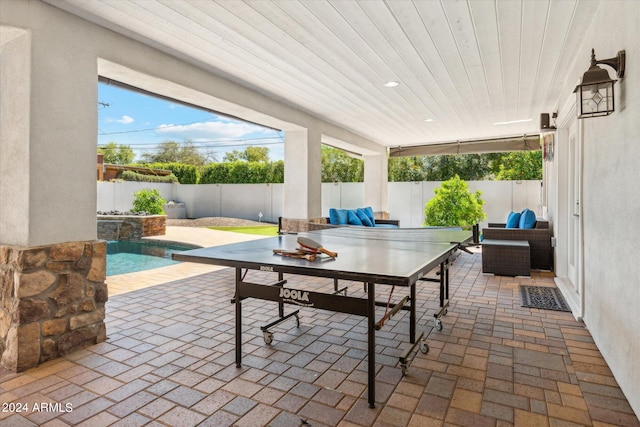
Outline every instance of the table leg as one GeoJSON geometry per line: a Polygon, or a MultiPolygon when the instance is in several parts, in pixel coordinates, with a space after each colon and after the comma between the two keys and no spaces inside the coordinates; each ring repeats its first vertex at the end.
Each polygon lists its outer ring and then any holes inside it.
{"type": "Polygon", "coordinates": [[[415,343],[416,331],[416,287],[415,283],[410,286],[410,300],[411,298],[410,307],[410,342],[411,344],[415,343]]]}
{"type": "Polygon", "coordinates": [[[375,408],[375,288],[374,283],[367,283],[368,293],[367,315],[368,319],[368,398],[369,408],[375,408]]]}
{"type": "Polygon", "coordinates": [[[240,288],[242,280],[241,268],[236,268],[236,295],[235,299],[236,317],[236,367],[239,368],[241,367],[242,352],[242,314],[240,292],[240,288]]]}
{"type": "Polygon", "coordinates": [[[436,330],[441,331],[442,329],[442,322],[439,318],[447,314],[449,302],[448,264],[449,260],[447,259],[440,264],[439,274],[440,300],[440,309],[434,314],[435,324],[436,330]]]}
{"type": "Polygon", "coordinates": [[[447,258],[446,262],[445,279],[445,299],[448,301],[450,299],[449,294],[449,271],[451,263],[451,259],[447,258]]]}
{"type": "MultiPolygon", "coordinates": [[[[278,305],[278,309],[279,317],[282,318],[284,317],[284,304],[281,302],[279,302],[278,305]]],[[[283,276],[284,276],[282,272],[278,272],[278,278],[279,282],[277,283],[283,283],[283,276]]]]}
{"type": "Polygon", "coordinates": [[[440,307],[444,306],[445,299],[447,299],[448,295],[445,296],[445,262],[447,261],[443,261],[440,265],[440,272],[439,276],[440,280],[440,307]]]}

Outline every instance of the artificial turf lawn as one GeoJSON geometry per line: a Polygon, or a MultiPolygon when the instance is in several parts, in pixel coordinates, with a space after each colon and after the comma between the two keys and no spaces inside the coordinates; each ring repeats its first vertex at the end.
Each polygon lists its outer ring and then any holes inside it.
{"type": "Polygon", "coordinates": [[[263,226],[210,226],[206,228],[217,230],[235,232],[239,233],[269,236],[277,236],[278,226],[267,225],[263,226]]]}

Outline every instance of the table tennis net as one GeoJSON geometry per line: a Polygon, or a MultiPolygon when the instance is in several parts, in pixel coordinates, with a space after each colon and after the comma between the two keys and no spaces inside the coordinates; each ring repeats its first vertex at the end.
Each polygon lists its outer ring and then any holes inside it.
{"type": "Polygon", "coordinates": [[[409,228],[382,228],[359,226],[332,225],[321,221],[287,219],[280,224],[281,234],[309,234],[310,238],[316,235],[326,235],[350,239],[357,239],[413,242],[440,243],[460,242],[468,239],[472,234],[472,227],[431,227],[409,228]]]}
{"type": "Polygon", "coordinates": [[[279,234],[298,234],[298,233],[337,227],[336,225],[327,224],[326,218],[306,219],[297,219],[280,217],[279,222],[279,234]]]}

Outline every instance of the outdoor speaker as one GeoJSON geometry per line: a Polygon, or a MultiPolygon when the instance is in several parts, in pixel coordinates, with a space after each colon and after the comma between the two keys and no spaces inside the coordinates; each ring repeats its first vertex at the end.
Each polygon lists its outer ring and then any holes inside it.
{"type": "Polygon", "coordinates": [[[541,113],[540,116],[540,128],[541,130],[545,130],[550,129],[550,117],[548,113],[541,113]]]}

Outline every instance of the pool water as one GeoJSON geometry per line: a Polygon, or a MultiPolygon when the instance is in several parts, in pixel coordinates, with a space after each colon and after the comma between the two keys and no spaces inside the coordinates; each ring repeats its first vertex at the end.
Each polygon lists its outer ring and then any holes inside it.
{"type": "Polygon", "coordinates": [[[185,244],[167,243],[154,241],[107,241],[107,256],[106,275],[109,276],[129,273],[153,269],[170,265],[178,264],[180,262],[170,259],[173,253],[180,252],[196,248],[196,246],[192,246],[185,244]]]}

